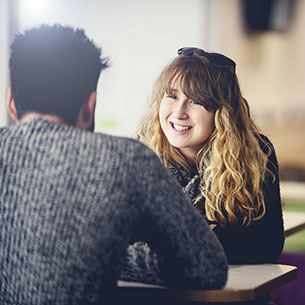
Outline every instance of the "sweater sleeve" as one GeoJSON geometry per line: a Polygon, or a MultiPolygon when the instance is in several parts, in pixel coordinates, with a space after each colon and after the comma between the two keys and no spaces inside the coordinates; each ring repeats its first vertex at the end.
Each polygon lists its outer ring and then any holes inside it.
{"type": "Polygon", "coordinates": [[[142,164],[142,170],[139,169],[139,179],[138,183],[141,190],[141,197],[144,214],[144,218],[141,225],[144,240],[149,247],[134,245],[128,248],[127,262],[121,274],[121,279],[133,280],[133,273],[135,281],[150,282],[157,284],[164,284],[169,287],[189,289],[214,289],[223,287],[227,278],[227,261],[223,249],[216,236],[210,229],[206,221],[204,221],[191,202],[183,193],[175,180],[158,159],[150,150],[145,150],[146,156],[142,164]]]}
{"type": "Polygon", "coordinates": [[[217,227],[216,226],[215,231],[225,250],[229,264],[241,264],[264,263],[275,263],[278,259],[282,250],[284,242],[284,235],[281,203],[279,182],[278,163],[274,149],[270,141],[266,138],[265,138],[271,147],[272,151],[268,161],[268,169],[274,173],[275,179],[267,172],[263,188],[264,197],[266,208],[266,212],[262,219],[256,221],[249,227],[230,226],[225,228],[217,227]]]}

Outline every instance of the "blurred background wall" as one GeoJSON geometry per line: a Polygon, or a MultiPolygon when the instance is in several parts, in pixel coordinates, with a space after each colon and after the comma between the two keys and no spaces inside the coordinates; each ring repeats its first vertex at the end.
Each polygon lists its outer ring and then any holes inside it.
{"type": "Polygon", "coordinates": [[[243,94],[250,104],[253,116],[260,127],[272,140],[277,150],[277,154],[280,161],[282,177],[288,180],[305,180],[305,74],[305,61],[303,60],[305,52],[305,41],[304,37],[305,23],[305,0],[295,1],[291,0],[259,1],[246,0],[228,1],[222,0],[217,19],[221,22],[217,36],[217,40],[209,47],[222,51],[235,59],[238,64],[238,74],[243,94]]]}
{"type": "Polygon", "coordinates": [[[49,24],[60,23],[83,28],[94,41],[103,48],[104,56],[109,56],[111,67],[103,73],[98,86],[98,105],[96,115],[96,130],[124,136],[133,136],[138,123],[146,108],[154,82],[160,71],[175,55],[178,48],[184,46],[197,46],[209,51],[221,52],[233,58],[237,63],[237,70],[243,94],[248,101],[254,118],[263,131],[274,143],[280,164],[282,180],[297,181],[305,181],[305,53],[305,0],[153,0],[0,0],[0,16],[1,20],[0,35],[0,127],[10,124],[5,107],[5,89],[8,84],[8,68],[9,44],[15,33],[44,22],[49,24]]]}

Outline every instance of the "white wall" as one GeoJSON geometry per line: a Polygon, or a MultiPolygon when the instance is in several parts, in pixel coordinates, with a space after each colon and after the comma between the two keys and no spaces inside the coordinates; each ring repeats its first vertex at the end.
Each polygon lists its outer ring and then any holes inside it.
{"type": "MultiPolygon", "coordinates": [[[[119,135],[130,136],[134,134],[138,123],[146,108],[153,84],[162,68],[175,56],[178,48],[184,46],[204,46],[206,42],[206,35],[207,9],[205,0],[96,0],[39,0],[46,4],[46,11],[35,14],[24,5],[20,6],[20,15],[19,26],[21,30],[43,22],[52,24],[56,22],[84,28],[88,36],[92,38],[98,45],[102,46],[105,55],[110,57],[111,68],[101,76],[98,89],[98,104],[96,116],[97,129],[119,135]]],[[[21,5],[27,0],[20,0],[21,5]]]]}

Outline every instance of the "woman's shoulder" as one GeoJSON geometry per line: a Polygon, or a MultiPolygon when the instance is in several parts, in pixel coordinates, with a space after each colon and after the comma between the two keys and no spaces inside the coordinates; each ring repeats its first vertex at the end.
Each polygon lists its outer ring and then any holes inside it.
{"type": "Polygon", "coordinates": [[[274,153],[274,147],[270,139],[265,135],[261,133],[258,136],[258,138],[259,144],[262,150],[266,153],[271,150],[271,153],[274,153]]]}
{"type": "Polygon", "coordinates": [[[267,166],[273,173],[277,173],[278,171],[278,163],[276,155],[275,149],[271,141],[267,136],[263,134],[259,134],[259,142],[260,146],[264,153],[268,155],[268,161],[267,166]]]}

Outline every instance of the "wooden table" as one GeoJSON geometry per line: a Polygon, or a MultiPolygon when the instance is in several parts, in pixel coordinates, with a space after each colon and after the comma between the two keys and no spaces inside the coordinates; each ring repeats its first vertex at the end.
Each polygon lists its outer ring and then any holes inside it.
{"type": "Polygon", "coordinates": [[[173,299],[180,301],[194,301],[204,303],[208,302],[212,303],[253,301],[267,294],[271,290],[296,279],[297,275],[297,268],[293,266],[273,264],[260,264],[258,265],[230,265],[227,284],[223,289],[217,290],[178,290],[168,289],[162,286],[157,286],[119,281],[118,283],[119,293],[125,294],[126,298],[123,298],[127,301],[127,297],[138,295],[142,295],[148,300],[157,294],[162,295],[164,298],[173,299]]]}
{"type": "Polygon", "coordinates": [[[305,213],[300,212],[288,211],[283,211],[284,229],[285,233],[285,237],[289,236],[305,228],[305,213]]]}

